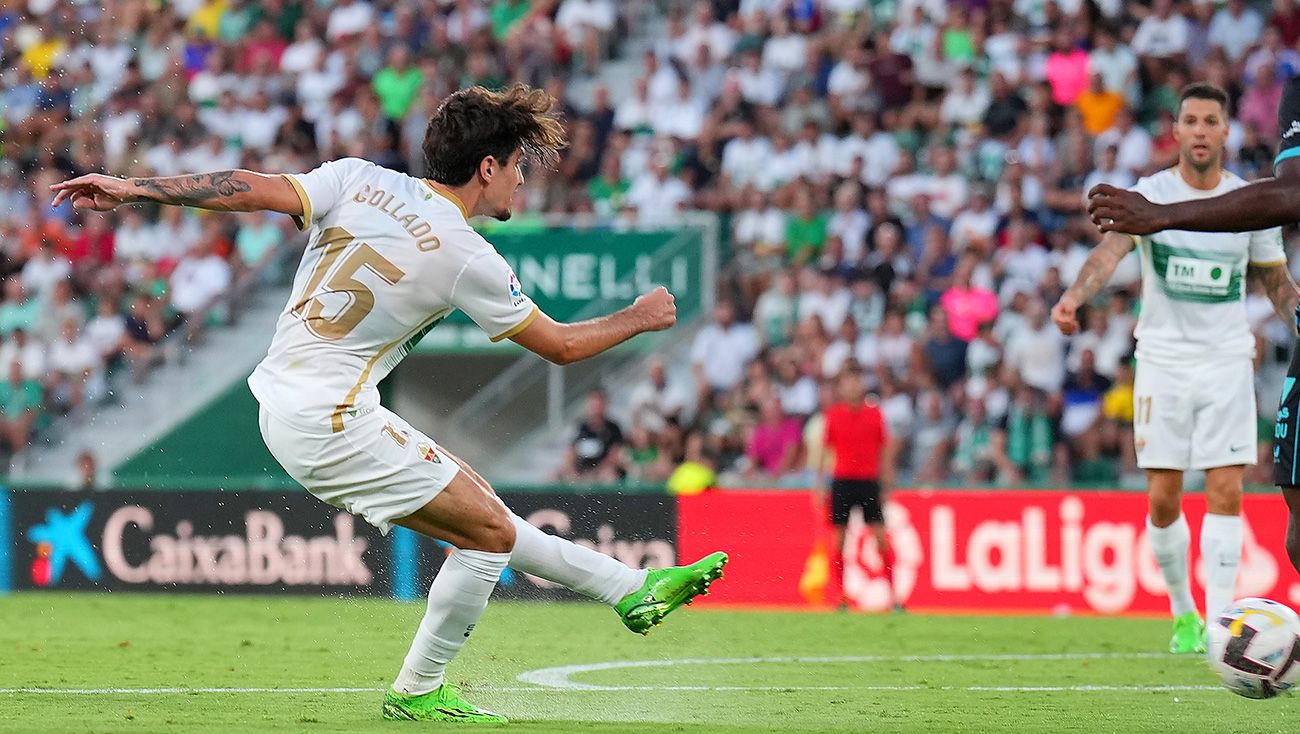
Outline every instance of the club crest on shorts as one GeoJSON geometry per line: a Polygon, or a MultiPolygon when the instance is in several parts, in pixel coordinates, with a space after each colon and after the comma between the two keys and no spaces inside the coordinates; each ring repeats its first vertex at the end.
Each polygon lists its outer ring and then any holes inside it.
{"type": "Polygon", "coordinates": [[[508,288],[511,300],[512,306],[517,307],[523,303],[524,297],[520,284],[515,274],[511,271],[508,282],[508,288]]]}
{"type": "Polygon", "coordinates": [[[433,446],[424,442],[420,442],[417,446],[417,453],[422,460],[440,464],[441,460],[433,446]]]}

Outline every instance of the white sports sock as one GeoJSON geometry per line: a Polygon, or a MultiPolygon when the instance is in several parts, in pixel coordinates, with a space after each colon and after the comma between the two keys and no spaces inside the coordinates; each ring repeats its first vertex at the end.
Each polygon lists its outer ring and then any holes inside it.
{"type": "Polygon", "coordinates": [[[1175,617],[1197,610],[1191,595],[1188,570],[1188,554],[1190,546],[1190,531],[1184,516],[1180,514],[1177,520],[1167,527],[1161,528],[1154,525],[1148,515],[1147,522],[1148,539],[1161,569],[1169,593],[1171,610],[1175,617]]]}
{"type": "Polygon", "coordinates": [[[511,517],[516,530],[516,541],[509,564],[512,569],[556,583],[611,606],[643,585],[647,575],[647,571],[634,569],[607,555],[544,532],[513,513],[511,517]]]}
{"type": "Polygon", "coordinates": [[[447,665],[463,646],[484,610],[501,573],[509,561],[511,554],[469,550],[454,550],[446,559],[431,585],[428,597],[428,606],[403,665],[393,685],[395,691],[409,695],[418,695],[430,692],[442,685],[447,665]]]}
{"type": "Polygon", "coordinates": [[[1242,519],[1237,515],[1205,514],[1202,526],[1200,544],[1205,573],[1206,589],[1206,620],[1214,619],[1234,601],[1235,588],[1242,552],[1242,519]]]}

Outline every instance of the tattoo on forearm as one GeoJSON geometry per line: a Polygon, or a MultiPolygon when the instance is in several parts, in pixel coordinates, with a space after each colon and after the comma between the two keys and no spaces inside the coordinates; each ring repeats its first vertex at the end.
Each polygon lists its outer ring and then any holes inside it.
{"type": "Polygon", "coordinates": [[[1119,262],[1131,247],[1131,241],[1126,238],[1120,240],[1107,237],[1097,246],[1084,263],[1075,282],[1070,288],[1080,303],[1087,302],[1106,286],[1119,262]]]}
{"type": "Polygon", "coordinates": [[[132,183],[150,193],[140,198],[165,204],[200,206],[208,205],[220,199],[231,197],[251,190],[251,186],[248,182],[236,177],[236,171],[222,171],[218,172],[161,178],[136,178],[132,183]]]}
{"type": "Polygon", "coordinates": [[[1300,300],[1300,294],[1285,265],[1279,265],[1271,267],[1261,268],[1247,267],[1248,280],[1259,282],[1273,306],[1275,312],[1284,323],[1294,328],[1295,320],[1295,310],[1300,300]]]}

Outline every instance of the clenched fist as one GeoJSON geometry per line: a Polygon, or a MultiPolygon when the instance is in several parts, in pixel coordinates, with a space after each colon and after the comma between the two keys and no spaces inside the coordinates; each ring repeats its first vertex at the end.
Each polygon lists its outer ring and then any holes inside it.
{"type": "Polygon", "coordinates": [[[664,287],[660,286],[652,291],[638,297],[632,306],[644,321],[646,331],[656,331],[668,329],[676,323],[677,313],[674,296],[664,287]]]}
{"type": "Polygon", "coordinates": [[[1078,305],[1071,296],[1067,293],[1056,303],[1051,312],[1051,318],[1063,334],[1068,336],[1074,334],[1078,329],[1077,313],[1078,305]]]}
{"type": "Polygon", "coordinates": [[[1139,235],[1152,234],[1166,228],[1161,215],[1162,207],[1151,202],[1137,192],[1122,189],[1106,184],[1100,184],[1093,187],[1088,196],[1088,210],[1092,220],[1102,232],[1117,232],[1122,234],[1139,235]]]}

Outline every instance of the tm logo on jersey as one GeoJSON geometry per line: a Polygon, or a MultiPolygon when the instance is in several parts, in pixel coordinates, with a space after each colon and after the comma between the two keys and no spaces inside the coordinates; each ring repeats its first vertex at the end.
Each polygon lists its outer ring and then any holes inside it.
{"type": "Polygon", "coordinates": [[[1160,279],[1163,291],[1170,299],[1201,302],[1224,302],[1240,300],[1242,293],[1242,279],[1233,254],[1171,247],[1153,241],[1151,251],[1153,270],[1160,279]]]}

